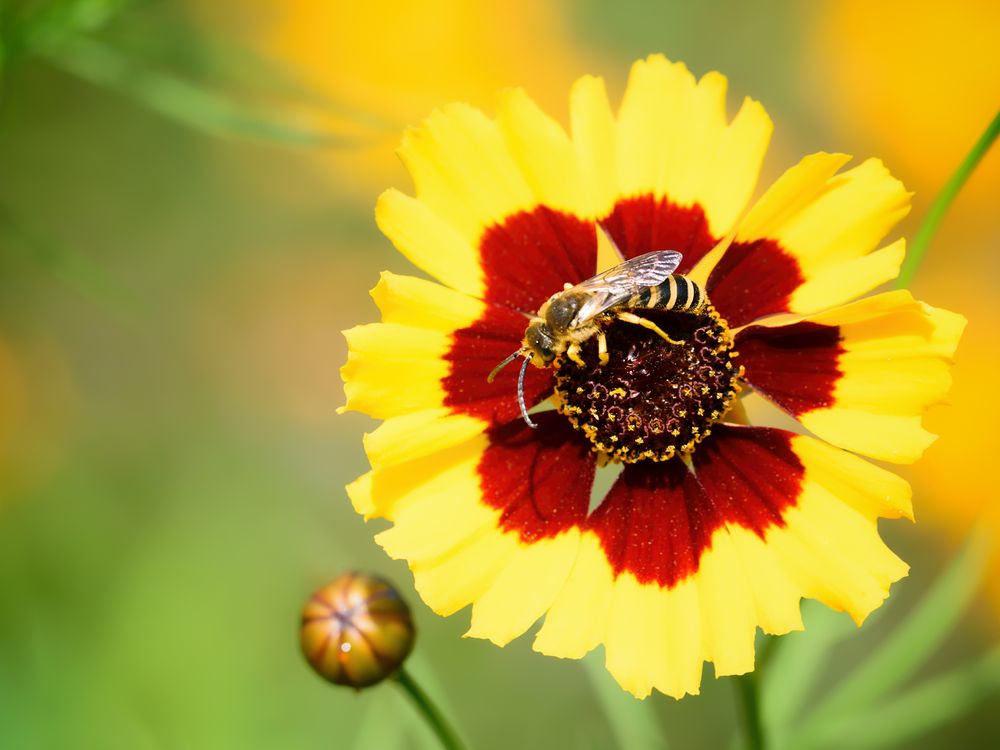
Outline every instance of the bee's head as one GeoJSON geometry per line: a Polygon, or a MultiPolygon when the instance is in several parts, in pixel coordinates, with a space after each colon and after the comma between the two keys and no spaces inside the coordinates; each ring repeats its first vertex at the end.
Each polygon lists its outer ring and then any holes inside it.
{"type": "Polygon", "coordinates": [[[539,367],[545,367],[551,363],[557,355],[556,346],[556,339],[547,323],[540,319],[534,319],[526,329],[523,342],[526,349],[530,352],[532,363],[539,367]]]}

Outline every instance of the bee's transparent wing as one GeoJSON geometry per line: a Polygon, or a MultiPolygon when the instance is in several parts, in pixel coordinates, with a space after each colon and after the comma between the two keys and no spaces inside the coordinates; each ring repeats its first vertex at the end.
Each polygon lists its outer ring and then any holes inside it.
{"type": "Polygon", "coordinates": [[[566,291],[586,291],[591,297],[580,309],[574,319],[574,325],[579,325],[623,302],[644,288],[659,285],[674,272],[679,265],[683,254],[673,251],[653,251],[628,260],[600,274],[594,276],[566,291]]]}

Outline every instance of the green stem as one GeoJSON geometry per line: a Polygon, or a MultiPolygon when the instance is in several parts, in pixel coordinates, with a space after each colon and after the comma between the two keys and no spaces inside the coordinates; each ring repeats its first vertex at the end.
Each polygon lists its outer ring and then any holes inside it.
{"type": "Polygon", "coordinates": [[[910,284],[925,254],[936,231],[952,202],[976,167],[1000,134],[1000,112],[999,110],[985,130],[937,196],[926,215],[912,243],[897,280],[897,288],[903,288],[910,284]]]}
{"type": "Polygon", "coordinates": [[[766,744],[761,719],[756,676],[756,672],[751,672],[744,675],[734,678],[734,685],[743,715],[743,726],[746,739],[746,747],[750,750],[765,750],[766,744]]]}
{"type": "Polygon", "coordinates": [[[406,692],[412,700],[422,717],[430,727],[446,750],[464,750],[464,746],[453,728],[427,694],[405,669],[401,669],[396,678],[397,682],[406,692]]]}

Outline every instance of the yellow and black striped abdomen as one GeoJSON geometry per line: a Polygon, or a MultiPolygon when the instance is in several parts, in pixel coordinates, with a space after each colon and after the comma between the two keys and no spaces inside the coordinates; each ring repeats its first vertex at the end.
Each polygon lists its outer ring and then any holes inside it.
{"type": "Polygon", "coordinates": [[[641,309],[652,309],[686,311],[696,313],[701,311],[707,304],[707,297],[703,289],[697,284],[684,276],[678,275],[671,275],[658,286],[646,287],[631,297],[625,306],[630,308],[641,309]]]}

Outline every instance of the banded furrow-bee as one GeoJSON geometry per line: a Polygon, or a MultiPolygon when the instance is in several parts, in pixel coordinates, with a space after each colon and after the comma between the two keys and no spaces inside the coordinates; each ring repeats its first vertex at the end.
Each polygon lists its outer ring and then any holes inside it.
{"type": "Polygon", "coordinates": [[[651,320],[635,314],[629,310],[674,310],[698,314],[708,306],[708,299],[703,289],[689,278],[673,274],[683,258],[680,252],[664,250],[650,252],[625,261],[576,285],[570,285],[549,297],[529,322],[520,348],[498,364],[487,378],[491,383],[498,372],[518,356],[525,356],[518,380],[518,399],[523,418],[531,427],[535,426],[528,415],[523,396],[524,375],[529,362],[540,368],[549,367],[561,354],[580,366],[586,366],[580,355],[581,345],[596,335],[600,365],[606,365],[609,360],[604,326],[613,318],[652,330],[673,346],[684,343],[673,339],[651,320]]]}

